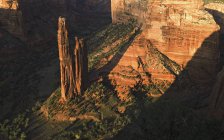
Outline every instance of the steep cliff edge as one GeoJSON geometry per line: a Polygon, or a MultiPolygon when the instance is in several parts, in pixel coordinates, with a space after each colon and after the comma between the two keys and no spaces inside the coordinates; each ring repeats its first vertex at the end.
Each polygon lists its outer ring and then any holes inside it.
{"type": "MultiPolygon", "coordinates": [[[[114,23],[119,22],[126,22],[132,18],[136,19],[140,26],[142,31],[138,37],[134,38],[131,44],[122,52],[120,52],[120,59],[117,64],[119,64],[111,71],[122,71],[120,70],[116,70],[118,66],[130,66],[134,69],[130,69],[129,74],[134,71],[148,73],[150,78],[160,77],[159,79],[167,78],[174,79],[181,75],[180,70],[186,70],[192,82],[199,86],[206,87],[206,85],[212,84],[220,68],[220,50],[219,46],[220,32],[219,33],[220,28],[213,18],[203,7],[203,0],[162,0],[164,1],[156,0],[149,1],[139,0],[138,1],[126,0],[120,1],[112,0],[112,20],[114,23]],[[175,64],[179,67],[178,73],[175,74],[166,67],[165,73],[161,71],[163,69],[157,67],[161,60],[151,61],[158,56],[146,55],[147,52],[151,53],[146,46],[149,44],[158,51],[158,52],[167,57],[167,59],[175,64]],[[154,63],[147,64],[147,59],[154,63]],[[143,63],[143,69],[140,67],[143,63]]],[[[116,76],[115,81],[121,80],[120,81],[125,81],[123,76],[116,76]]],[[[143,77],[137,74],[133,77],[143,77]]],[[[123,86],[125,82],[120,82],[123,86]]],[[[161,83],[161,81],[157,81],[157,83],[161,83]]],[[[140,80],[137,80],[134,85],[140,80]]],[[[126,81],[131,86],[132,84],[126,81]]],[[[139,79],[145,79],[144,77],[139,79]]]]}

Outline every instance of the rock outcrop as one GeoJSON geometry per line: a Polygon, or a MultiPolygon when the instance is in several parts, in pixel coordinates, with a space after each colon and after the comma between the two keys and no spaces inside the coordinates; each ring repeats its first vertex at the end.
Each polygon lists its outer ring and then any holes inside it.
{"type": "Polygon", "coordinates": [[[85,47],[83,39],[78,39],[76,36],[75,40],[76,44],[74,51],[75,68],[76,76],[76,85],[78,93],[83,93],[86,88],[87,88],[88,84],[88,65],[87,50],[86,45],[85,47]]]}
{"type": "Polygon", "coordinates": [[[24,39],[23,22],[23,16],[21,11],[19,5],[18,1],[14,0],[1,0],[0,3],[0,27],[6,30],[13,35],[19,38],[24,40],[25,38],[24,39]]]}
{"type": "Polygon", "coordinates": [[[65,18],[61,18],[60,16],[58,23],[58,42],[59,54],[60,66],[61,84],[61,95],[62,99],[66,100],[74,97],[78,92],[76,88],[75,70],[72,52],[72,50],[70,47],[69,39],[68,37],[67,24],[65,18]]]}
{"type": "Polygon", "coordinates": [[[19,5],[18,6],[18,1],[16,0],[1,0],[0,3],[0,8],[6,9],[10,9],[17,10],[19,5]]]}
{"type": "Polygon", "coordinates": [[[64,101],[71,99],[78,95],[82,94],[86,87],[87,86],[88,70],[87,50],[84,45],[83,40],[79,40],[77,37],[75,38],[76,42],[76,45],[73,53],[72,48],[70,45],[68,34],[66,19],[60,17],[58,23],[58,40],[59,56],[60,64],[61,84],[61,96],[64,101]]]}

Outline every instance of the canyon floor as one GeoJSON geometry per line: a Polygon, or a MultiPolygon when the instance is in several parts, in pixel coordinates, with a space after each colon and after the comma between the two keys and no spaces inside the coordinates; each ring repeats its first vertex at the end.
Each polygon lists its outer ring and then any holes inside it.
{"type": "MultiPolygon", "coordinates": [[[[129,137],[132,139],[186,139],[223,139],[223,134],[222,121],[210,120],[203,117],[193,110],[180,104],[170,101],[159,100],[161,88],[150,89],[155,92],[155,96],[149,96],[148,93],[150,91],[149,87],[139,85],[130,89],[130,93],[126,95],[117,96],[117,90],[105,79],[96,76],[96,71],[103,67],[107,63],[109,58],[113,57],[120,50],[114,50],[114,42],[120,42],[115,44],[121,45],[125,42],[129,42],[129,38],[133,33],[136,27],[134,21],[128,24],[108,25],[87,37],[87,44],[89,44],[89,64],[90,74],[93,73],[91,86],[87,90],[84,97],[76,98],[76,100],[62,106],[58,102],[60,95],[60,89],[55,90],[59,85],[59,65],[57,51],[49,47],[43,51],[37,50],[29,53],[36,57],[29,63],[30,59],[23,58],[27,61],[15,64],[26,65],[27,70],[23,70],[17,73],[24,77],[22,82],[17,82],[17,84],[23,84],[27,81],[27,86],[18,86],[17,91],[28,96],[24,100],[23,96],[7,97],[10,102],[2,104],[9,107],[11,103],[12,108],[3,108],[4,116],[10,116],[10,121],[5,120],[1,125],[2,132],[10,132],[11,138],[30,139],[38,140],[42,139],[125,139],[129,137]],[[119,97],[124,97],[127,101],[121,101],[119,97]],[[11,109],[19,111],[17,112],[12,112],[11,109]],[[23,75],[23,71],[29,76],[23,75]],[[43,106],[47,106],[47,111],[43,106]],[[35,60],[35,65],[32,64],[35,60]],[[47,112],[47,119],[45,112],[47,112]]],[[[21,54],[21,59],[25,56],[21,54]]],[[[158,54],[157,59],[161,59],[158,54]]]]}
{"type": "Polygon", "coordinates": [[[5,30],[0,28],[0,94],[0,140],[26,140],[70,140],[74,139],[89,140],[101,139],[110,140],[121,140],[125,139],[136,140],[224,140],[224,120],[207,116],[208,104],[208,95],[201,92],[210,92],[211,89],[205,84],[202,86],[192,83],[188,75],[182,66],[173,61],[144,39],[145,35],[140,25],[134,20],[127,21],[129,22],[112,24],[107,21],[99,28],[90,27],[82,32],[83,28],[75,28],[75,33],[84,38],[85,42],[88,47],[88,52],[89,86],[83,95],[63,104],[60,103],[61,90],[60,87],[60,72],[58,52],[56,37],[40,44],[31,46],[22,41],[5,30]],[[138,56],[132,56],[129,54],[136,54],[147,55],[147,60],[143,59],[138,56]],[[130,61],[137,68],[130,67],[125,64],[130,61]],[[155,77],[156,81],[147,77],[155,77]],[[149,66],[144,65],[146,60],[149,66]],[[146,73],[147,68],[151,73],[146,73]],[[186,96],[191,98],[186,100],[186,96]],[[175,94],[170,95],[170,92],[175,94]]]}

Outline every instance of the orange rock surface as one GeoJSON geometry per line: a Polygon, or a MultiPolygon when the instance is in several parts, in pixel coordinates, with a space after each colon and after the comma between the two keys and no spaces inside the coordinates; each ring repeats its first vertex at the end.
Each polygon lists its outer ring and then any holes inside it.
{"type": "Polygon", "coordinates": [[[142,83],[147,85],[154,84],[162,87],[161,94],[165,91],[180,73],[184,68],[188,73],[191,80],[197,84],[201,85],[206,84],[212,84],[220,68],[220,50],[219,46],[220,28],[216,23],[212,15],[204,9],[202,0],[153,0],[143,4],[141,1],[127,0],[120,1],[116,0],[112,0],[112,20],[114,23],[121,22],[125,22],[131,17],[136,19],[142,28],[142,33],[136,37],[134,39],[130,46],[123,52],[119,52],[120,58],[117,64],[110,73],[109,77],[116,85],[120,85],[118,91],[126,91],[133,87],[138,83],[142,83]]]}

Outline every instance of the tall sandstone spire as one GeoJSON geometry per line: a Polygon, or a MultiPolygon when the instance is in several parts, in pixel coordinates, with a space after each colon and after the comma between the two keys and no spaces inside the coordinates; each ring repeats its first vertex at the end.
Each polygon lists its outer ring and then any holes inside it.
{"type": "Polygon", "coordinates": [[[58,42],[59,56],[60,64],[61,84],[61,98],[65,101],[66,101],[73,98],[78,95],[82,94],[85,89],[87,85],[88,66],[87,61],[87,51],[84,45],[83,40],[81,40],[76,37],[76,45],[73,54],[72,48],[69,42],[67,26],[65,18],[60,17],[58,21],[58,42]]]}

